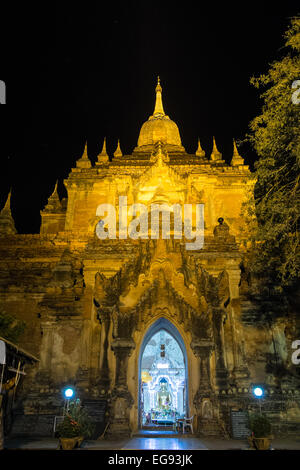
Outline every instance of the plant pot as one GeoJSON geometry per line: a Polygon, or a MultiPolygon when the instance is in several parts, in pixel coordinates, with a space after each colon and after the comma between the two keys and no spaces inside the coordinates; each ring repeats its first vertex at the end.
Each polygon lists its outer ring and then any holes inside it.
{"type": "Polygon", "coordinates": [[[60,443],[60,447],[64,450],[70,450],[74,449],[77,445],[79,446],[81,443],[83,439],[84,438],[78,437],[74,437],[72,438],[59,438],[60,443]],[[78,442],[81,438],[80,444],[78,445],[78,442]]]}
{"type": "Polygon", "coordinates": [[[253,445],[256,450],[269,450],[271,442],[271,440],[270,438],[262,437],[261,438],[253,437],[253,445]]]}

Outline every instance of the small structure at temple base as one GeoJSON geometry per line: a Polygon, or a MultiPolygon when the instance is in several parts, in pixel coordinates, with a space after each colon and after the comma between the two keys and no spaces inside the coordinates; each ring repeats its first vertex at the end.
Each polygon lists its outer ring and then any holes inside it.
{"type": "Polygon", "coordinates": [[[13,406],[18,386],[20,382],[26,374],[25,369],[25,365],[30,365],[38,363],[39,359],[24,350],[13,343],[1,337],[0,338],[0,449],[3,449],[4,438],[11,430],[13,419],[13,406]]]}

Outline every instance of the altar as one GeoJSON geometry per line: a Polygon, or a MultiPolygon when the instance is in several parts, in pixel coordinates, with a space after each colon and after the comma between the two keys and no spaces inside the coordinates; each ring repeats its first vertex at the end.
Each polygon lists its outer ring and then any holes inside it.
{"type": "Polygon", "coordinates": [[[173,425],[175,421],[171,419],[156,419],[152,421],[152,424],[159,426],[171,426],[173,425]]]}

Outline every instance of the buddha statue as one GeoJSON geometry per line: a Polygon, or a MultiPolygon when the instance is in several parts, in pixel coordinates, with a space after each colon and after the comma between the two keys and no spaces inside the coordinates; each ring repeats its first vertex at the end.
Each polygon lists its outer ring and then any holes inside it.
{"type": "Polygon", "coordinates": [[[172,401],[172,396],[170,392],[168,390],[168,386],[166,382],[160,382],[160,388],[158,392],[157,393],[156,400],[156,404],[157,408],[162,409],[169,405],[171,405],[172,401]]]}
{"type": "Polygon", "coordinates": [[[217,225],[214,229],[213,234],[216,240],[220,242],[233,243],[235,242],[235,238],[234,236],[229,234],[229,227],[227,223],[225,222],[223,217],[219,217],[218,220],[219,225],[217,225]]]}
{"type": "Polygon", "coordinates": [[[229,233],[229,227],[224,220],[224,218],[223,217],[219,217],[218,220],[219,225],[218,225],[215,227],[213,232],[215,237],[226,238],[228,238],[227,237],[229,233]]]}

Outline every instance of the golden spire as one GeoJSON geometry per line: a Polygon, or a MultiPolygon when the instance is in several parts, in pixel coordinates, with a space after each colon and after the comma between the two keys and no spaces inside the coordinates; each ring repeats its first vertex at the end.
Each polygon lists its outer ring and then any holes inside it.
{"type": "MultiPolygon", "coordinates": [[[[84,151],[82,157],[80,158],[84,159],[88,159],[87,147],[87,143],[86,141],[84,151]]],[[[57,182],[56,185],[57,187],[57,182]]]]}
{"type": "Polygon", "coordinates": [[[153,116],[159,115],[163,115],[164,117],[165,113],[163,108],[162,99],[162,88],[160,84],[160,79],[158,75],[158,79],[156,89],[155,88],[156,94],[156,98],[155,107],[154,111],[153,116]]]}
{"type": "Polygon", "coordinates": [[[106,146],[106,137],[104,137],[104,140],[102,150],[100,154],[99,153],[98,158],[97,156],[98,162],[95,163],[105,163],[109,161],[109,157],[107,153],[106,146]]]}
{"type": "Polygon", "coordinates": [[[55,186],[53,192],[50,197],[51,198],[59,198],[57,190],[58,183],[58,179],[55,184],[55,186]]]}
{"type": "Polygon", "coordinates": [[[76,166],[79,168],[89,168],[91,167],[91,163],[88,157],[87,148],[87,143],[86,141],[84,151],[81,158],[77,161],[76,166]]]}
{"type": "Polygon", "coordinates": [[[44,211],[54,213],[58,211],[60,212],[61,210],[61,204],[57,189],[58,184],[58,180],[57,180],[53,191],[49,198],[48,199],[47,205],[45,206],[44,211]]]}
{"type": "Polygon", "coordinates": [[[120,146],[120,142],[118,138],[118,142],[116,151],[114,153],[114,157],[119,157],[123,156],[120,146]]]}
{"type": "Polygon", "coordinates": [[[106,137],[104,137],[104,140],[102,150],[100,154],[98,155],[101,156],[108,156],[106,149],[106,137]]]}
{"type": "Polygon", "coordinates": [[[5,212],[7,213],[7,212],[11,213],[11,189],[10,189],[6,202],[4,206],[1,211],[1,215],[4,211],[5,212]]]}
{"type": "Polygon", "coordinates": [[[14,222],[14,220],[11,213],[11,203],[10,205],[11,197],[11,190],[10,190],[5,204],[1,211],[0,212],[0,236],[8,234],[13,234],[17,233],[14,222]]]}
{"type": "Polygon", "coordinates": [[[198,137],[198,147],[196,152],[195,155],[201,157],[205,157],[205,152],[202,148],[200,143],[200,139],[198,137]]]}
{"type": "Polygon", "coordinates": [[[242,165],[244,164],[244,160],[239,153],[237,149],[236,143],[234,138],[233,140],[233,154],[231,162],[232,167],[233,166],[238,165],[242,165]]]}
{"type": "Polygon", "coordinates": [[[210,158],[210,160],[214,161],[221,160],[222,160],[222,155],[217,148],[215,140],[215,137],[213,137],[213,147],[212,152],[210,158]]]}

